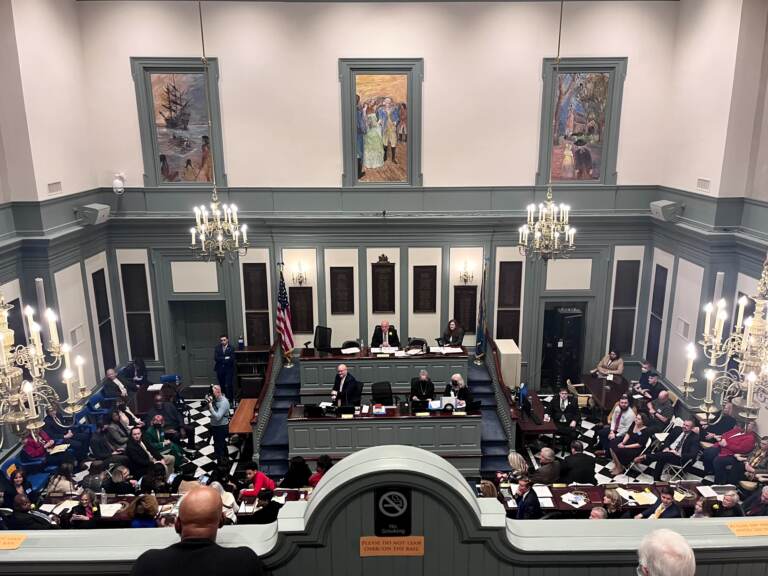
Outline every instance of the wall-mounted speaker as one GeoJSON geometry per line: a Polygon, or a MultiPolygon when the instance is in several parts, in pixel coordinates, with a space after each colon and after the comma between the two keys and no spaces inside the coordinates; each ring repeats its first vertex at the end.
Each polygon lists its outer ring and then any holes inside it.
{"type": "Polygon", "coordinates": [[[664,200],[658,200],[650,203],[651,214],[653,217],[666,222],[673,222],[679,217],[682,211],[683,207],[680,203],[664,200]]]}
{"type": "Polygon", "coordinates": [[[80,218],[82,218],[84,225],[97,225],[107,221],[110,215],[110,206],[108,205],[96,203],[92,203],[78,208],[76,211],[80,218]]]}

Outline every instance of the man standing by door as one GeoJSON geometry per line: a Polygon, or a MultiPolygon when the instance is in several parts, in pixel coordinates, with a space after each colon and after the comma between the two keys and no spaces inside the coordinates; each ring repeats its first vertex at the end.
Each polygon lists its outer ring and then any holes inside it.
{"type": "Polygon", "coordinates": [[[218,382],[224,394],[231,403],[233,402],[233,381],[235,369],[235,361],[234,350],[231,346],[227,335],[220,335],[219,344],[215,349],[214,358],[215,361],[214,370],[217,376],[218,382]]]}

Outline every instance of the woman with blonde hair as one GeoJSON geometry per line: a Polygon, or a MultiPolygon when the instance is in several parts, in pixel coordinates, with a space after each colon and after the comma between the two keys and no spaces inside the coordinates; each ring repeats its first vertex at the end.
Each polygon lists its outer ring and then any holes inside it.
{"type": "Polygon", "coordinates": [[[528,465],[523,456],[514,450],[511,450],[508,455],[508,462],[512,470],[511,474],[514,478],[518,478],[527,474],[528,469],[528,465]]]}
{"type": "Polygon", "coordinates": [[[609,519],[619,518],[623,515],[622,506],[622,500],[617,490],[612,488],[605,489],[605,492],[603,498],[603,506],[607,512],[609,519]]]}
{"type": "Polygon", "coordinates": [[[209,486],[217,490],[221,496],[222,504],[222,514],[229,524],[237,524],[237,503],[233,494],[225,490],[221,483],[217,481],[212,481],[209,486]]]}

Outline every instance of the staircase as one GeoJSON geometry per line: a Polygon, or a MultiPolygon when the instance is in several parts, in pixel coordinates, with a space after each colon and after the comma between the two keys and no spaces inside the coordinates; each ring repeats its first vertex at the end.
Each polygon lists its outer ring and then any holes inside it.
{"type": "Polygon", "coordinates": [[[473,395],[474,399],[481,402],[482,425],[481,440],[481,477],[486,478],[494,476],[497,471],[510,471],[507,457],[509,450],[508,440],[497,413],[496,397],[490,374],[484,365],[477,366],[470,360],[468,365],[467,384],[473,395]]]}
{"type": "Polygon", "coordinates": [[[298,362],[292,368],[281,368],[276,381],[269,423],[262,437],[259,458],[259,464],[260,470],[269,476],[276,479],[284,476],[288,467],[288,457],[289,449],[288,442],[287,423],[288,411],[293,404],[298,404],[300,400],[300,378],[298,362]]]}

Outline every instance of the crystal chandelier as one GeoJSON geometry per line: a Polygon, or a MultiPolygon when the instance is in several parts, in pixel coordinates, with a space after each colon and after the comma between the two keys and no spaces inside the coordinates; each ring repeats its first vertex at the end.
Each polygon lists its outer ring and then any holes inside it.
{"type": "MultiPolygon", "coordinates": [[[[574,249],[575,229],[569,226],[569,217],[570,207],[564,204],[557,205],[553,200],[552,189],[552,162],[550,158],[550,163],[546,196],[546,202],[538,205],[538,217],[536,217],[536,204],[527,205],[527,223],[519,228],[518,248],[521,254],[532,259],[546,260],[559,258],[567,258],[574,249]]],[[[555,61],[555,80],[559,80],[559,70],[561,47],[564,1],[561,0],[557,50],[557,55],[555,61]]],[[[553,110],[553,119],[552,134],[557,135],[557,110],[553,110]]]]}
{"type": "Polygon", "coordinates": [[[34,430],[43,427],[47,410],[54,409],[56,423],[68,428],[73,425],[75,415],[83,409],[90,394],[84,383],[84,359],[79,356],[75,357],[77,376],[73,372],[70,359],[71,346],[59,340],[56,315],[51,309],[46,309],[45,316],[48,326],[49,341],[46,347],[41,338],[41,326],[35,321],[33,308],[27,306],[24,310],[29,337],[26,345],[14,346],[14,331],[8,327],[9,312],[14,306],[5,303],[4,297],[0,292],[0,425],[10,425],[14,433],[21,436],[29,430],[34,430]],[[46,372],[60,369],[63,362],[64,368],[62,379],[67,391],[67,398],[62,401],[54,388],[49,385],[45,379],[46,372]]]}
{"type": "Polygon", "coordinates": [[[536,215],[537,209],[536,204],[530,204],[527,208],[527,223],[519,228],[519,238],[518,245],[521,254],[530,258],[546,260],[558,258],[567,258],[574,249],[574,243],[576,230],[569,226],[569,218],[570,206],[563,204],[558,205],[553,201],[551,186],[547,190],[546,203],[538,204],[538,216],[536,215]]]}
{"type": "MultiPolygon", "coordinates": [[[[727,318],[726,301],[722,299],[715,304],[709,303],[704,307],[705,319],[703,335],[699,343],[709,365],[704,374],[707,382],[705,396],[699,410],[709,417],[718,411],[714,404],[713,393],[720,392],[723,403],[732,401],[740,416],[748,420],[756,420],[761,405],[768,403],[768,323],[765,315],[768,310],[768,255],[764,264],[756,295],[752,297],[755,303],[754,315],[744,318],[748,298],[742,296],[738,302],[737,317],[729,335],[724,333],[724,325],[727,318]]],[[[693,362],[696,356],[695,346],[692,342],[688,348],[688,362],[683,392],[688,394],[693,390],[692,383],[696,381],[693,375],[693,362]]]]}
{"type": "MultiPolygon", "coordinates": [[[[215,147],[211,144],[210,151],[212,182],[212,193],[209,212],[206,206],[194,207],[195,226],[190,229],[191,237],[190,248],[196,257],[210,261],[214,259],[220,264],[226,260],[233,262],[241,255],[245,255],[248,249],[247,228],[245,224],[239,226],[237,206],[221,204],[218,197],[216,177],[215,147]]],[[[208,122],[208,134],[213,140],[209,64],[206,54],[201,1],[198,1],[198,6],[202,52],[201,60],[204,68],[208,122]]]]}

